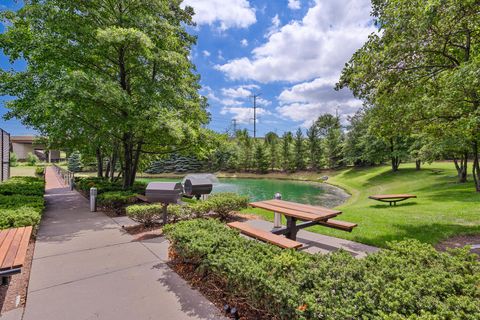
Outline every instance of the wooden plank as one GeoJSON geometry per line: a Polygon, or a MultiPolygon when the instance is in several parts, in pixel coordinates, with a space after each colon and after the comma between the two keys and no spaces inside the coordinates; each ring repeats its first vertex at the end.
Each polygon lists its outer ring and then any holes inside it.
{"type": "Polygon", "coordinates": [[[9,269],[13,267],[16,256],[25,230],[25,227],[21,227],[19,228],[15,228],[15,233],[14,238],[11,243],[6,256],[3,262],[2,263],[1,269],[3,270],[5,269],[9,269]]]}
{"type": "Polygon", "coordinates": [[[322,221],[318,222],[318,224],[328,227],[334,228],[346,231],[352,231],[353,229],[354,228],[358,226],[356,223],[354,223],[336,220],[330,219],[324,222],[322,221]]]}
{"type": "Polygon", "coordinates": [[[22,238],[20,242],[20,245],[16,256],[13,264],[13,268],[17,268],[22,267],[25,261],[28,248],[33,228],[32,226],[28,226],[30,227],[26,227],[22,238]]]}
{"type": "Polygon", "coordinates": [[[274,205],[285,208],[290,209],[302,211],[315,214],[319,214],[330,213],[341,214],[341,211],[336,210],[323,207],[319,206],[315,206],[297,203],[283,200],[268,200],[264,201],[261,201],[268,204],[274,205]]]}
{"type": "Polygon", "coordinates": [[[9,231],[9,229],[3,229],[5,230],[1,230],[0,233],[0,248],[6,238],[7,235],[9,231]]]}
{"type": "Polygon", "coordinates": [[[10,246],[15,236],[17,229],[13,228],[15,229],[8,229],[8,233],[5,239],[0,248],[0,267],[1,265],[0,269],[3,269],[3,263],[6,259],[6,257],[9,251],[10,246]]]}
{"type": "Polygon", "coordinates": [[[239,222],[232,222],[227,224],[229,227],[240,230],[244,234],[251,237],[276,245],[282,248],[289,249],[291,248],[296,249],[302,247],[302,244],[296,241],[285,238],[285,237],[273,234],[270,232],[262,230],[252,227],[245,223],[239,222]]]}
{"type": "Polygon", "coordinates": [[[417,196],[412,194],[385,194],[383,195],[372,195],[368,197],[371,199],[377,200],[386,199],[404,199],[413,198],[417,198],[417,196]]]}
{"type": "Polygon", "coordinates": [[[317,221],[326,220],[334,217],[338,215],[338,213],[328,213],[316,214],[303,211],[290,209],[274,205],[269,204],[262,201],[260,202],[256,202],[250,203],[250,206],[264,209],[275,212],[281,213],[285,215],[293,217],[305,221],[317,221]]]}

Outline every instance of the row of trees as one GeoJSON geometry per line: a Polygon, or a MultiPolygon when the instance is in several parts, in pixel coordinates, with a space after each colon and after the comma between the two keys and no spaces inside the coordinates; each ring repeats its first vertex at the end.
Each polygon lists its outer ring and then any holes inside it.
{"type": "Polygon", "coordinates": [[[476,190],[480,192],[480,164],[479,155],[480,133],[480,15],[478,9],[480,5],[478,0],[457,1],[453,0],[438,1],[430,0],[373,0],[372,5],[372,13],[379,32],[372,34],[362,48],[357,51],[343,70],[338,88],[349,87],[356,96],[365,102],[365,107],[359,118],[365,118],[369,132],[388,140],[392,150],[404,151],[403,144],[413,138],[414,142],[424,147],[417,148],[419,156],[429,159],[441,156],[454,158],[460,181],[466,181],[468,158],[472,159],[472,177],[475,182],[476,190]]]}

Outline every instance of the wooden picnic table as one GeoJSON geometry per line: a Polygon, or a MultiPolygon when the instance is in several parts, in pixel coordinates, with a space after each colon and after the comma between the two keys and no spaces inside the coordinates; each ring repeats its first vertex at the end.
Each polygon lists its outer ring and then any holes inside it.
{"type": "Polygon", "coordinates": [[[271,230],[273,234],[284,235],[289,239],[296,240],[297,232],[301,229],[315,225],[322,225],[349,231],[357,224],[351,224],[339,221],[331,220],[330,219],[341,214],[341,211],[326,208],[318,206],[314,206],[302,204],[281,200],[265,200],[267,201],[251,202],[250,206],[267,210],[285,215],[287,222],[286,227],[271,230]],[[298,219],[304,223],[297,224],[298,219]]]}

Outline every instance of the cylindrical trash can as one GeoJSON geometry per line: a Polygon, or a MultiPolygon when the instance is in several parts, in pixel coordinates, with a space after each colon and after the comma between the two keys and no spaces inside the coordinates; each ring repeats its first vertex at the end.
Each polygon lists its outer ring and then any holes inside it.
{"type": "MultiPolygon", "coordinates": [[[[281,223],[281,214],[277,212],[274,212],[274,228],[280,228],[282,226],[281,223]]],[[[277,200],[281,200],[282,197],[280,193],[276,193],[274,196],[274,199],[277,200]]]]}
{"type": "Polygon", "coordinates": [[[92,212],[96,212],[96,204],[97,192],[97,188],[93,187],[91,187],[90,190],[90,211],[92,212]]]}

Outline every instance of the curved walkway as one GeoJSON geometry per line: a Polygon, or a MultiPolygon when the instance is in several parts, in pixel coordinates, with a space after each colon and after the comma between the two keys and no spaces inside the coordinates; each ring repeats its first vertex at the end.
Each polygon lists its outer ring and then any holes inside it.
{"type": "Polygon", "coordinates": [[[217,308],[192,288],[166,265],[168,244],[164,238],[158,238],[141,242],[134,241],[132,236],[124,232],[121,227],[122,218],[110,218],[100,213],[89,213],[88,201],[78,193],[65,187],[57,177],[51,167],[46,170],[46,193],[47,209],[42,219],[37,238],[25,310],[23,320],[82,320],[99,319],[108,320],[187,319],[223,319],[217,308]]]}

